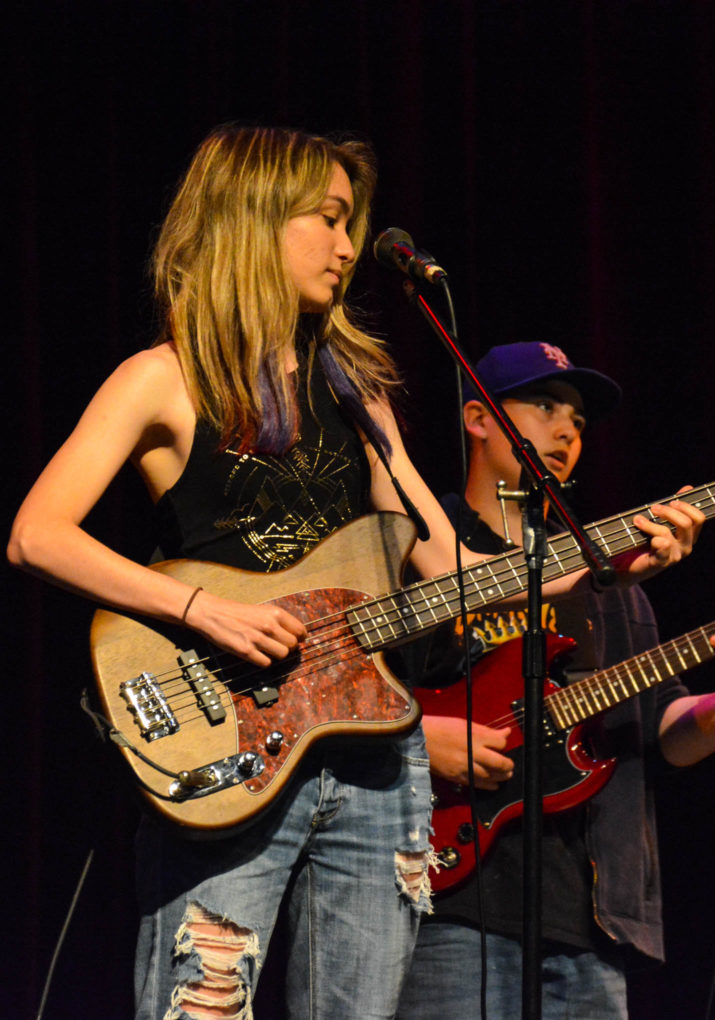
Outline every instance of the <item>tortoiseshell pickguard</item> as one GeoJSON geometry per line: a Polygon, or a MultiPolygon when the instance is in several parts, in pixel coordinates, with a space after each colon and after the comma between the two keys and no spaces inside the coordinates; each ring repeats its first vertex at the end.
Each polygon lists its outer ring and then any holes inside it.
{"type": "Polygon", "coordinates": [[[248,682],[248,669],[242,668],[228,686],[236,714],[239,752],[256,751],[264,759],[264,772],[244,783],[244,790],[253,793],[262,793],[284,766],[301,738],[307,737],[309,744],[320,737],[348,733],[355,735],[393,729],[397,734],[401,731],[411,710],[410,701],[397,683],[392,684],[378,670],[372,658],[360,647],[346,620],[346,610],[370,598],[363,593],[347,589],[324,588],[291,595],[272,601],[313,627],[299,654],[260,672],[252,671],[248,682]],[[252,692],[266,687],[275,689],[278,696],[274,703],[260,707],[252,692]],[[282,745],[276,754],[266,750],[266,738],[274,730],[284,735],[282,745]],[[325,628],[318,629],[316,621],[330,619],[325,628]]]}

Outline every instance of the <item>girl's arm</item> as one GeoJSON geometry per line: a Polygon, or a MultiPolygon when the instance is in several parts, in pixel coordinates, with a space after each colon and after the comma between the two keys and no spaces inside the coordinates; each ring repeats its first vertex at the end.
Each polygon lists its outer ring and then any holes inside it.
{"type": "MultiPolygon", "coordinates": [[[[180,622],[193,590],[183,582],[158,573],[128,559],[92,537],[81,525],[124,463],[140,449],[144,458],[155,462],[153,471],[181,473],[181,448],[186,446],[186,433],[193,434],[193,421],[176,356],[160,348],[139,353],[118,367],[95,395],[72,433],[42,473],[17,513],[8,548],[10,562],[69,590],[121,610],[141,613],[172,623],[180,622]],[[158,436],[147,448],[147,435],[158,436]]],[[[259,665],[267,665],[271,659],[284,657],[305,634],[301,622],[274,606],[251,606],[222,599],[202,590],[192,603],[185,622],[215,643],[259,665]]]]}

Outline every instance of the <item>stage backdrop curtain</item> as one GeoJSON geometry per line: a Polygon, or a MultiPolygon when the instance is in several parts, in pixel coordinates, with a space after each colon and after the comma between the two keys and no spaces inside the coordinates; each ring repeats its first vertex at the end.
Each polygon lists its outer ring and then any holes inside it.
{"type": "MultiPolygon", "coordinates": [[[[152,341],[157,329],[146,268],[150,246],[174,185],[199,139],[222,120],[291,125],[315,132],[346,132],[373,140],[381,168],[374,227],[400,226],[449,269],[463,347],[474,361],[493,344],[533,338],[565,347],[574,360],[598,367],[622,382],[626,400],[610,422],[586,431],[577,507],[586,522],[711,479],[715,312],[715,164],[713,7],[704,0],[566,0],[541,4],[500,0],[276,3],[272,0],[118,0],[68,3],[6,0],[3,19],[6,114],[2,131],[6,171],[4,231],[9,256],[4,275],[4,501],[8,526],[24,492],[69,431],[94,389],[119,361],[152,341]]],[[[133,898],[132,837],[139,809],[115,751],[105,749],[79,707],[80,691],[92,683],[87,636],[92,606],[8,570],[4,605],[6,857],[8,964],[3,982],[6,1016],[34,1016],[59,931],[90,848],[95,855],[58,967],[45,1016],[121,1018],[131,1016],[131,962],[137,921],[133,898]]],[[[660,817],[670,964],[632,983],[633,1017],[702,1016],[713,957],[712,764],[663,780],[660,817]]],[[[367,259],[355,282],[359,305],[371,327],[388,337],[407,384],[401,408],[413,457],[438,493],[458,485],[454,372],[450,359],[402,292],[402,280],[367,259]]],[[[698,552],[686,565],[649,585],[666,638],[712,618],[715,538],[707,527],[698,552]]],[[[126,470],[86,526],[127,554],[145,559],[151,554],[147,500],[136,477],[126,470]]],[[[692,675],[694,690],[712,687],[713,672],[692,675]]]]}

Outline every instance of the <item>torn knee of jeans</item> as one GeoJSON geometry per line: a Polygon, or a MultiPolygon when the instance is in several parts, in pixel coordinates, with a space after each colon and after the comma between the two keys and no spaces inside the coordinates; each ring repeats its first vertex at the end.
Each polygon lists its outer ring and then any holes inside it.
{"type": "Polygon", "coordinates": [[[396,851],[395,858],[396,879],[398,890],[409,899],[420,912],[432,913],[431,895],[432,891],[429,875],[429,866],[435,864],[435,853],[431,846],[421,851],[396,851]]]}
{"type": "Polygon", "coordinates": [[[245,974],[249,971],[245,964],[255,964],[259,955],[258,939],[254,932],[207,910],[198,903],[191,903],[176,935],[174,954],[185,961],[192,972],[190,976],[178,983],[173,992],[171,1006],[165,1020],[179,1020],[183,1017],[189,1017],[193,1020],[252,1020],[251,985],[245,974]]]}

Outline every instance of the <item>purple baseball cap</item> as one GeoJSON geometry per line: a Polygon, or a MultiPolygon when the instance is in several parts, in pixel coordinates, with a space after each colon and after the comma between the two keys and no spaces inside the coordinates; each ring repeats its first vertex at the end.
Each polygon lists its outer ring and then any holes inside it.
{"type": "MultiPolygon", "coordinates": [[[[568,383],[576,389],[582,398],[587,419],[592,422],[604,418],[614,410],[621,398],[621,388],[612,379],[595,370],[576,367],[561,349],[551,344],[534,341],[508,344],[493,347],[477,363],[476,372],[491,393],[496,397],[505,395],[536,382],[557,379],[568,383]]],[[[464,382],[464,401],[478,399],[475,390],[469,382],[464,382]]]]}

